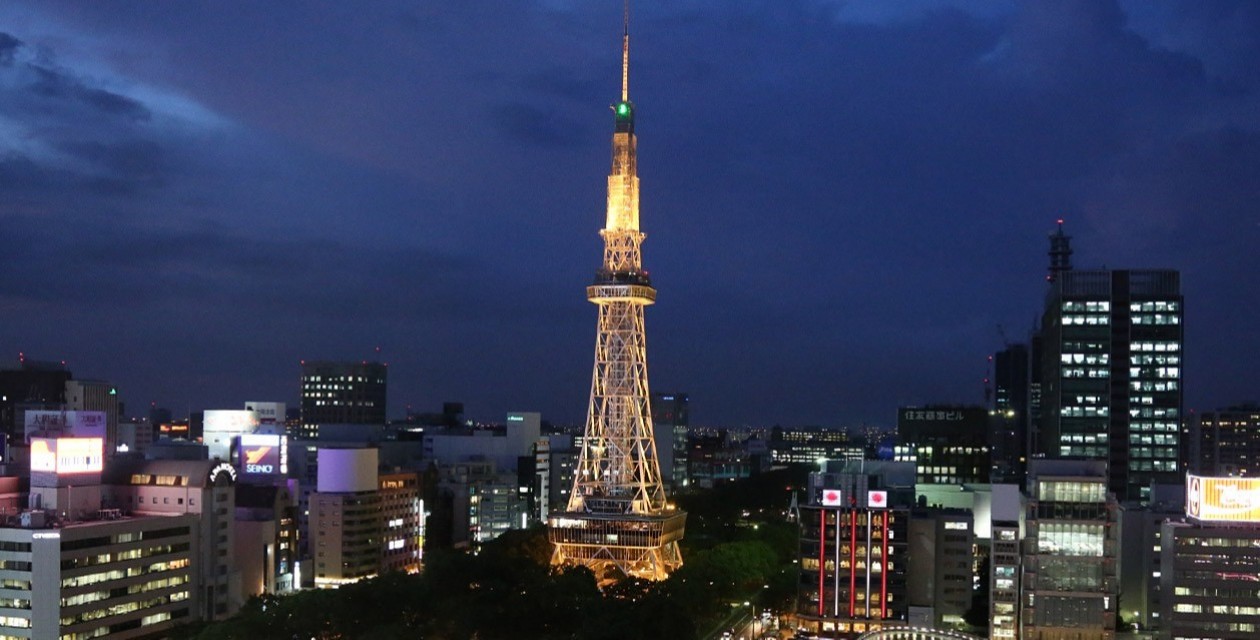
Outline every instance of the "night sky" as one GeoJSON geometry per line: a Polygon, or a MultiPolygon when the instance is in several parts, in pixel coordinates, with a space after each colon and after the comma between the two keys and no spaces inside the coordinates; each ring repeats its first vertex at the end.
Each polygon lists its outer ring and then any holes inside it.
{"type": "MultiPolygon", "coordinates": [[[[4,0],[0,16],[0,358],[65,359],[77,377],[113,380],[135,415],[154,401],[175,411],[239,407],[246,399],[296,402],[300,359],[380,359],[389,363],[391,416],[460,399],[472,417],[499,421],[508,410],[538,410],[553,422],[580,422],[589,391],[597,310],[583,295],[600,261],[613,102],[618,98],[621,12],[619,0],[439,0],[403,2],[73,2],[4,0]]],[[[1186,304],[1186,407],[1211,409],[1260,397],[1260,3],[1244,1],[844,2],[837,0],[639,0],[633,5],[631,95],[637,106],[645,261],[660,295],[646,316],[652,389],[691,393],[694,424],[891,425],[899,404],[982,401],[987,354],[1027,336],[1042,308],[1048,235],[1064,217],[1078,267],[1180,269],[1186,304]]]]}

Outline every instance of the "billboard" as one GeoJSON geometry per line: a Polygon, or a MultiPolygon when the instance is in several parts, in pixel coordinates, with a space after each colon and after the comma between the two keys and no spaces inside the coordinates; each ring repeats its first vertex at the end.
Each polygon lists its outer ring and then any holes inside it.
{"type": "Polygon", "coordinates": [[[254,475],[287,475],[287,440],[284,436],[263,434],[245,434],[240,436],[239,457],[239,467],[242,473],[254,475]]]}
{"type": "Polygon", "coordinates": [[[104,438],[106,434],[106,413],[102,411],[66,411],[26,410],[24,420],[24,429],[25,437],[28,442],[35,436],[39,435],[52,437],[61,436],[92,437],[104,438]]]}
{"type": "Polygon", "coordinates": [[[204,433],[253,433],[259,424],[257,412],[246,410],[206,410],[204,413],[203,428],[204,433]]]}
{"type": "Polygon", "coordinates": [[[1187,475],[1186,512],[1188,516],[1205,521],[1253,522],[1260,522],[1260,478],[1216,477],[1208,477],[1187,475]]]}
{"type": "Polygon", "coordinates": [[[30,463],[32,472],[47,472],[59,475],[68,475],[92,473],[100,473],[103,468],[103,459],[104,439],[99,437],[81,438],[76,437],[50,438],[35,437],[31,441],[30,463]]]}
{"type": "Polygon", "coordinates": [[[286,417],[286,404],[277,402],[251,402],[245,403],[245,409],[256,413],[260,424],[265,425],[284,425],[286,417]]]}

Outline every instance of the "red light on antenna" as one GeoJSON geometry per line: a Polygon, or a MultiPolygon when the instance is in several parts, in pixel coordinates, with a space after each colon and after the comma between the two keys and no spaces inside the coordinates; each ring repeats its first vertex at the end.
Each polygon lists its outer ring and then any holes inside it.
{"type": "Polygon", "coordinates": [[[1061,218],[1057,220],[1057,222],[1059,225],[1063,225],[1064,223],[1064,219],[1061,218]]]}

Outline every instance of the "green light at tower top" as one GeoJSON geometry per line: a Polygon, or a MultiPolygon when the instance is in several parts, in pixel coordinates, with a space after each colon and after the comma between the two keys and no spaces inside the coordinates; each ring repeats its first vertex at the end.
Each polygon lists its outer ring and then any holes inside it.
{"type": "Polygon", "coordinates": [[[616,106],[616,112],[619,117],[624,117],[629,115],[631,110],[630,106],[628,102],[619,102],[616,106]]]}

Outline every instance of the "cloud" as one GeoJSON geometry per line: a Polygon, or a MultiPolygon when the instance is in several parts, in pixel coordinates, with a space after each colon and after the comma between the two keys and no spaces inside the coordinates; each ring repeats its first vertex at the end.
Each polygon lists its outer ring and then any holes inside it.
{"type": "Polygon", "coordinates": [[[17,50],[23,45],[22,41],[7,33],[0,32],[0,66],[10,66],[13,64],[17,50]]]}
{"type": "Polygon", "coordinates": [[[78,80],[61,71],[31,63],[27,66],[34,72],[35,80],[28,85],[28,90],[41,98],[52,100],[73,100],[109,115],[118,115],[135,120],[148,120],[151,116],[150,111],[137,101],[110,91],[88,87],[78,80]]]}
{"type": "Polygon", "coordinates": [[[57,143],[59,150],[92,165],[98,167],[121,180],[132,183],[138,187],[160,183],[162,174],[169,168],[167,154],[160,144],[150,140],[134,139],[108,142],[90,140],[84,141],[61,141],[57,143]]]}
{"type": "MultiPolygon", "coordinates": [[[[927,0],[899,5],[803,0],[740,3],[691,0],[643,6],[635,13],[633,90],[639,113],[645,259],[662,291],[648,318],[655,385],[689,390],[703,419],[718,422],[887,422],[897,401],[978,401],[983,355],[1000,346],[996,324],[1017,338],[1040,310],[1047,234],[1056,218],[1067,218],[1079,265],[1182,268],[1195,326],[1236,327],[1236,300],[1254,298],[1254,214],[1260,67],[1248,3],[1135,2],[973,3],[927,0]]],[[[236,360],[353,350],[364,339],[403,344],[415,370],[439,369],[401,395],[465,399],[479,416],[528,405],[580,415],[588,376],[593,315],[580,294],[598,260],[610,119],[605,108],[618,95],[619,6],[567,2],[437,3],[411,12],[404,6],[306,12],[280,33],[269,5],[243,3],[248,21],[230,11],[42,3],[28,27],[0,40],[0,230],[21,245],[0,266],[16,276],[0,286],[0,303],[54,311],[58,348],[83,350],[63,300],[83,300],[120,331],[111,354],[126,354],[150,334],[167,336],[161,351],[183,353],[186,368],[234,381],[236,360]],[[211,127],[188,104],[231,124],[211,127]]],[[[1233,353],[1260,353],[1260,338],[1232,328],[1239,347],[1209,335],[1190,345],[1193,405],[1244,393],[1234,381],[1211,372],[1233,353]]],[[[158,379],[144,383],[199,403],[194,394],[158,379]]]]}
{"type": "Polygon", "coordinates": [[[499,105],[492,110],[492,117],[502,135],[525,143],[549,147],[571,147],[583,142],[577,133],[581,130],[574,121],[561,115],[554,110],[545,110],[536,105],[516,102],[499,105]]]}

